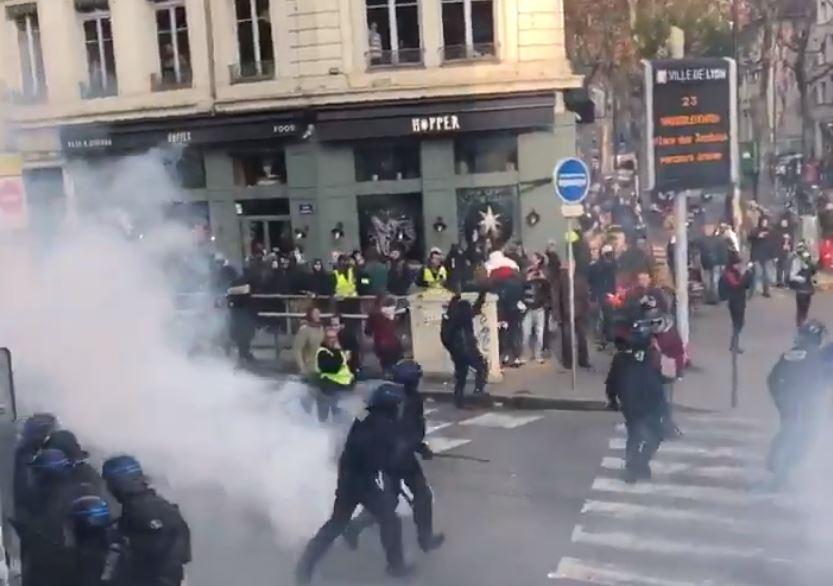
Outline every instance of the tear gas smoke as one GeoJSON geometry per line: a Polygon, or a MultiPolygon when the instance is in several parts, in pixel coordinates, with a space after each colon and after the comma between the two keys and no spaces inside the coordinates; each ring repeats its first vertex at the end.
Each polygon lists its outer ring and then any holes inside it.
{"type": "MultiPolygon", "coordinates": [[[[0,336],[14,354],[18,398],[24,414],[39,410],[52,411],[89,446],[101,454],[134,453],[157,482],[168,483],[177,493],[198,488],[221,494],[229,505],[269,520],[277,544],[292,549],[325,518],[335,483],[334,455],[338,432],[327,431],[294,406],[303,389],[288,382],[282,386],[234,369],[226,358],[207,356],[192,357],[172,326],[177,317],[167,260],[197,254],[193,237],[187,229],[162,221],[161,207],[168,202],[186,199],[170,181],[156,152],[145,156],[125,158],[105,169],[72,164],[79,217],[51,237],[51,245],[30,256],[24,242],[4,252],[27,260],[5,265],[0,283],[0,336]],[[112,222],[116,210],[127,210],[131,218],[148,218],[141,240],[129,240],[112,222]]],[[[181,502],[187,517],[189,503],[181,502]]]]}

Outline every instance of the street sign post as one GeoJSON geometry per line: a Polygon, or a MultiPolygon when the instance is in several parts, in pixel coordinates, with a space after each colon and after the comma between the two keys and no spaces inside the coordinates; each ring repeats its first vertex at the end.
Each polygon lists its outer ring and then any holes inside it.
{"type": "Polygon", "coordinates": [[[562,204],[561,208],[562,214],[567,220],[567,248],[569,295],[569,323],[571,355],[571,388],[575,393],[576,385],[576,366],[577,356],[575,322],[575,286],[574,281],[575,265],[573,256],[573,218],[580,217],[583,212],[582,202],[587,196],[590,185],[590,173],[586,164],[578,158],[571,157],[563,159],[557,163],[553,171],[553,183],[556,196],[560,199],[562,204]]]}
{"type": "Polygon", "coordinates": [[[726,58],[684,59],[644,61],[644,78],[647,134],[646,151],[648,189],[658,192],[672,192],[676,194],[675,206],[676,242],[675,250],[677,327],[685,347],[689,341],[687,207],[686,198],[690,191],[719,187],[732,190],[733,198],[737,198],[740,176],[740,160],[737,121],[737,68],[734,60],[726,58]]]}

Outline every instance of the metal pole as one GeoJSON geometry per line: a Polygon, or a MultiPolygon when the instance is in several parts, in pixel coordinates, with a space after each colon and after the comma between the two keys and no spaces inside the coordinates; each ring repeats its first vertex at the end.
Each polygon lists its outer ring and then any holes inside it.
{"type": "Polygon", "coordinates": [[[688,288],[688,254],[687,211],[687,192],[683,191],[677,194],[674,204],[675,208],[675,222],[676,244],[674,248],[676,285],[676,321],[680,337],[684,346],[687,347],[689,341],[688,288]]]}
{"type": "Polygon", "coordinates": [[[577,359],[576,352],[577,348],[576,339],[575,316],[575,289],[574,284],[575,266],[573,250],[573,239],[574,235],[573,228],[573,221],[571,218],[567,220],[568,238],[568,248],[567,252],[568,260],[569,305],[569,318],[570,322],[569,327],[570,335],[571,357],[571,388],[573,392],[576,390],[576,363],[577,359]]]}
{"type": "Polygon", "coordinates": [[[739,400],[738,395],[738,365],[737,360],[738,354],[737,347],[737,341],[731,351],[732,372],[731,375],[731,408],[737,408],[739,400]]]}

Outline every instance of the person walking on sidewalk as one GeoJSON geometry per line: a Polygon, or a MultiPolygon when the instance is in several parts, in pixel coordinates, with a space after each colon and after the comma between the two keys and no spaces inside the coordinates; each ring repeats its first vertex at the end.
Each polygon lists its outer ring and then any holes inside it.
{"type": "Polygon", "coordinates": [[[521,350],[523,355],[527,355],[527,349],[531,347],[531,359],[543,363],[542,351],[547,310],[549,305],[549,284],[545,272],[545,257],[539,253],[534,253],[532,264],[527,268],[523,302],[525,309],[522,329],[523,333],[521,350]]]}
{"type": "Polygon", "coordinates": [[[473,306],[468,300],[462,299],[458,290],[452,297],[443,316],[440,332],[441,342],[449,353],[454,366],[454,403],[457,408],[462,408],[464,404],[464,393],[467,376],[470,368],[475,371],[475,382],[474,395],[481,395],[485,392],[486,376],[486,362],[477,345],[473,327],[473,318],[479,314],[485,301],[486,290],[482,290],[473,306]]]}
{"type": "Polygon", "coordinates": [[[773,261],[777,256],[775,235],[769,225],[769,219],[765,216],[760,217],[757,228],[753,229],[749,236],[751,260],[755,263],[755,280],[761,283],[762,291],[764,297],[770,297],[770,285],[773,261]]]}
{"type": "Polygon", "coordinates": [[[733,250],[729,254],[729,264],[724,271],[719,283],[719,291],[720,299],[727,301],[732,327],[732,333],[730,345],[730,350],[740,353],[744,352],[739,346],[739,336],[744,326],[747,297],[747,292],[753,285],[753,275],[751,271],[752,262],[745,266],[738,252],[733,250]]]}
{"type": "Polygon", "coordinates": [[[806,242],[802,240],[797,244],[795,252],[790,261],[789,283],[791,288],[795,291],[796,313],[796,326],[800,328],[807,319],[813,295],[815,291],[815,275],[818,268],[812,259],[806,242]]]}

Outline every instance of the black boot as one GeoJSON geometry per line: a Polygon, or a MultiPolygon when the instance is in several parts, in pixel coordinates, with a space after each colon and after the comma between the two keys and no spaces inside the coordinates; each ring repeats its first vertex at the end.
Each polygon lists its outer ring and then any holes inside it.
{"type": "Polygon", "coordinates": [[[415,567],[411,564],[407,564],[403,563],[397,566],[388,565],[386,570],[388,575],[398,578],[403,578],[409,576],[413,571],[415,567]]]}
{"type": "Polygon", "coordinates": [[[445,535],[442,533],[438,533],[429,536],[425,538],[420,537],[418,540],[419,541],[419,545],[423,552],[429,552],[433,550],[437,549],[442,546],[445,540],[445,535]]]}

